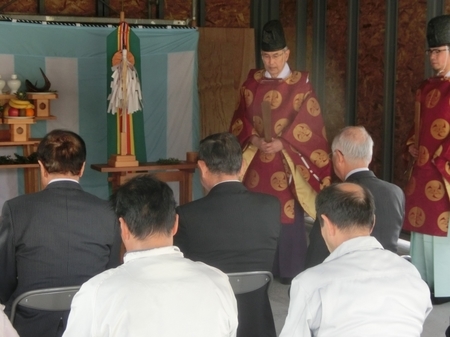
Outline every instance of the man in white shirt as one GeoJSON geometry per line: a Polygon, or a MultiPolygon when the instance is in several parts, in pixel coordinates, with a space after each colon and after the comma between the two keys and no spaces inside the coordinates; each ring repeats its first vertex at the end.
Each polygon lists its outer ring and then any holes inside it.
{"type": "Polygon", "coordinates": [[[380,243],[370,235],[375,220],[373,196],[365,187],[351,183],[332,184],[320,192],[316,200],[316,208],[323,236],[331,254],[323,263],[307,270],[296,277],[292,282],[290,303],[288,315],[280,337],[309,336],[348,336],[419,337],[422,331],[423,322],[432,308],[429,289],[414,266],[404,259],[389,251],[383,249],[380,243]]]}
{"type": "Polygon", "coordinates": [[[143,175],[135,178],[120,187],[111,199],[113,207],[119,219],[122,239],[127,251],[123,265],[97,275],[84,284],[73,300],[67,328],[64,337],[85,336],[134,337],[151,335],[161,337],[168,336],[216,337],[236,335],[237,321],[237,310],[236,301],[227,276],[219,270],[200,262],[194,262],[185,258],[178,248],[173,246],[173,237],[178,227],[178,217],[175,211],[175,202],[172,191],[168,185],[148,175],[143,175]]]}

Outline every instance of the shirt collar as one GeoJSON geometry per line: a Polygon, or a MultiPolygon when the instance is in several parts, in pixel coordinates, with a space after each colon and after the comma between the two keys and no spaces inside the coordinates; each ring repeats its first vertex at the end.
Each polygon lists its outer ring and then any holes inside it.
{"type": "MultiPolygon", "coordinates": [[[[288,77],[291,73],[290,67],[289,66],[287,62],[286,62],[283,68],[283,69],[277,77],[277,78],[284,79],[288,77]]],[[[264,77],[265,76],[267,78],[272,78],[272,77],[268,71],[265,71],[264,77]]]]}
{"type": "Polygon", "coordinates": [[[54,182],[64,181],[68,181],[78,183],[79,185],[79,181],[75,180],[76,179],[64,178],[57,178],[52,180],[47,184],[50,184],[54,182]]]}
{"type": "Polygon", "coordinates": [[[124,263],[128,262],[132,260],[148,257],[158,256],[165,255],[176,255],[180,257],[183,257],[183,252],[182,254],[178,247],[174,246],[168,246],[166,247],[156,248],[145,250],[132,251],[125,253],[124,258],[124,263]]]}
{"type": "Polygon", "coordinates": [[[325,262],[331,261],[337,259],[342,256],[351,253],[355,251],[367,251],[377,249],[383,249],[382,245],[372,236],[361,236],[348,240],[344,242],[335,249],[324,261],[325,262]]]}
{"type": "Polygon", "coordinates": [[[350,176],[355,173],[365,171],[369,171],[369,168],[365,168],[365,167],[363,168],[359,168],[352,170],[348,173],[347,174],[345,177],[345,180],[347,180],[349,176],[350,176]]]}

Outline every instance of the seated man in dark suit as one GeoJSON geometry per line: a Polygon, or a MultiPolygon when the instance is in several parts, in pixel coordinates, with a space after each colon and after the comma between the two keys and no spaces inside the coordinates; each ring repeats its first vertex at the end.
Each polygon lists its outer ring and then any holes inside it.
{"type": "MultiPolygon", "coordinates": [[[[375,212],[376,218],[376,222],[371,235],[375,237],[381,244],[383,248],[396,253],[398,240],[404,218],[405,202],[405,197],[403,191],[397,186],[391,183],[378,179],[368,167],[372,159],[373,141],[371,137],[367,132],[364,127],[358,126],[351,126],[343,129],[336,135],[332,143],[332,159],[334,170],[338,178],[343,181],[356,183],[366,187],[374,196],[376,209],[375,212]]],[[[325,258],[329,255],[329,251],[321,234],[318,220],[316,218],[309,236],[310,242],[307,250],[306,265],[307,269],[323,262],[325,258]]]]}
{"type": "MultiPolygon", "coordinates": [[[[263,270],[271,272],[280,228],[280,207],[278,199],[272,196],[248,191],[239,180],[242,164],[242,150],[235,136],[228,133],[222,133],[209,136],[200,142],[198,165],[201,173],[202,184],[209,193],[203,198],[178,207],[179,221],[179,229],[174,238],[174,245],[178,246],[185,256],[195,261],[201,261],[217,268],[226,273],[263,270]]],[[[276,336],[272,313],[266,289],[262,288],[253,292],[237,295],[239,324],[237,336],[246,337],[276,336]]]]}
{"type": "MultiPolygon", "coordinates": [[[[83,191],[79,183],[85,167],[86,149],[83,139],[73,132],[62,130],[54,130],[45,136],[38,146],[37,155],[40,168],[42,191],[33,194],[23,195],[5,202],[0,220],[0,302],[6,305],[7,315],[14,299],[24,292],[46,288],[80,285],[98,273],[118,265],[120,261],[120,235],[117,218],[107,202],[83,191]]],[[[66,324],[68,312],[46,312],[23,308],[18,309],[14,325],[21,337],[52,337],[62,335],[66,324]]]]}

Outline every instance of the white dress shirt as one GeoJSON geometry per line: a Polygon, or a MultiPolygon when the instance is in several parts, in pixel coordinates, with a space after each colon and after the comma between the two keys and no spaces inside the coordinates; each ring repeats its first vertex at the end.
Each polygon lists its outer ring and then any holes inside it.
{"type": "Polygon", "coordinates": [[[3,337],[19,337],[16,330],[14,329],[5,313],[4,312],[4,305],[0,304],[0,336],[3,337]]]}
{"type": "Polygon", "coordinates": [[[289,312],[280,337],[304,337],[308,336],[359,337],[420,337],[424,321],[431,309],[430,293],[428,287],[412,264],[393,253],[383,249],[380,243],[373,237],[365,236],[349,240],[340,245],[323,263],[307,270],[295,277],[291,285],[289,312]]]}
{"type": "Polygon", "coordinates": [[[128,253],[124,256],[124,264],[114,269],[107,270],[87,281],[73,299],[71,311],[64,337],[79,336],[137,337],[144,336],[173,337],[178,336],[209,337],[236,336],[237,323],[237,307],[235,297],[226,275],[217,269],[200,262],[194,262],[184,257],[177,247],[172,246],[128,253]]]}

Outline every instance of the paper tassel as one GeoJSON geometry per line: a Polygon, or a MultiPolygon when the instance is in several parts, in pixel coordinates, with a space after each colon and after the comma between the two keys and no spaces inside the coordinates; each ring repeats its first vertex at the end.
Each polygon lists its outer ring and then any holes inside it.
{"type": "Polygon", "coordinates": [[[123,54],[121,62],[111,68],[112,70],[111,92],[108,97],[109,103],[107,112],[114,114],[120,109],[126,108],[127,113],[130,114],[143,109],[141,87],[137,72],[133,65],[127,60],[127,51],[125,48],[122,52],[123,54]],[[123,82],[122,74],[125,74],[126,93],[124,98],[123,82]],[[126,66],[126,70],[123,72],[123,66],[126,66]],[[126,61],[126,65],[122,64],[126,61]]]}

